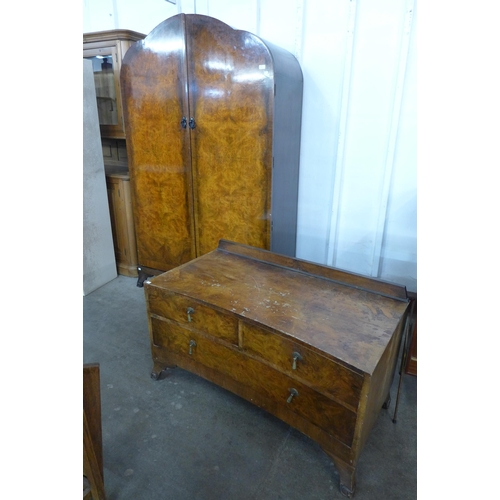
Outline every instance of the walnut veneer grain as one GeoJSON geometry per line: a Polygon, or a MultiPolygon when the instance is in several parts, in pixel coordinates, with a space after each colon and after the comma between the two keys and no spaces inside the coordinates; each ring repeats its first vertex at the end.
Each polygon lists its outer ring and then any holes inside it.
{"type": "Polygon", "coordinates": [[[404,287],[359,276],[252,247],[221,240],[217,249],[145,282],[153,364],[153,378],[157,378],[162,370],[179,366],[203,377],[237,394],[272,413],[318,442],[335,463],[340,476],[341,491],[346,497],[354,494],[356,467],[360,452],[383,404],[387,399],[394,372],[403,330],[407,322],[409,304],[404,287]]]}
{"type": "Polygon", "coordinates": [[[159,274],[215,249],[222,238],[291,255],[295,255],[300,130],[302,99],[302,74],[297,60],[289,53],[245,31],[236,30],[211,17],[192,14],[180,14],[163,21],[143,40],[130,47],[122,63],[121,78],[127,141],[127,153],[132,186],[139,266],[151,274],[159,274]]]}

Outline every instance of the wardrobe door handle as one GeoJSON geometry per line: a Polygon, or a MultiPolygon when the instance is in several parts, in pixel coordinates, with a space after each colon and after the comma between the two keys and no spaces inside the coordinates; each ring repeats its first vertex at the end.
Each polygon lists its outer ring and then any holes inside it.
{"type": "Polygon", "coordinates": [[[190,129],[195,129],[196,125],[195,121],[193,117],[191,117],[189,121],[189,125],[190,129]]]}
{"type": "Polygon", "coordinates": [[[183,117],[180,123],[182,128],[186,129],[187,125],[187,121],[186,117],[183,117]]]}

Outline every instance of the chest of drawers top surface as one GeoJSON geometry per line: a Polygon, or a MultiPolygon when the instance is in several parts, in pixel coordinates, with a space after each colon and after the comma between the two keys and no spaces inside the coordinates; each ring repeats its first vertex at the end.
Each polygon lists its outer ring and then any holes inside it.
{"type": "MultiPolygon", "coordinates": [[[[405,288],[288,257],[278,256],[267,251],[221,241],[218,249],[152,279],[148,286],[151,295],[162,301],[162,295],[176,307],[171,298],[173,293],[220,310],[229,317],[244,318],[248,321],[280,333],[324,356],[329,356],[358,372],[372,374],[392,337],[408,306],[405,288]]],[[[155,300],[150,300],[150,308],[154,309],[155,300]]]]}

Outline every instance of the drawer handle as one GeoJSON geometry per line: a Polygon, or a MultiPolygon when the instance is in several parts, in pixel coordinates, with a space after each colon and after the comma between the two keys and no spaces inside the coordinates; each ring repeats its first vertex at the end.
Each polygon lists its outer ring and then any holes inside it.
{"type": "Polygon", "coordinates": [[[192,340],[190,340],[189,345],[189,355],[192,355],[193,353],[193,347],[196,347],[197,344],[196,341],[192,340]]]}
{"type": "Polygon", "coordinates": [[[292,399],[296,396],[298,396],[298,392],[295,388],[291,388],[290,390],[289,388],[290,394],[287,400],[287,403],[291,403],[292,399]]]}
{"type": "Polygon", "coordinates": [[[195,313],[195,311],[192,307],[188,307],[187,310],[187,314],[188,322],[191,322],[192,320],[192,319],[191,315],[195,313]]]}
{"type": "Polygon", "coordinates": [[[293,355],[293,360],[292,369],[295,370],[297,369],[297,360],[300,361],[304,360],[303,359],[299,352],[293,352],[292,357],[293,355]]]}

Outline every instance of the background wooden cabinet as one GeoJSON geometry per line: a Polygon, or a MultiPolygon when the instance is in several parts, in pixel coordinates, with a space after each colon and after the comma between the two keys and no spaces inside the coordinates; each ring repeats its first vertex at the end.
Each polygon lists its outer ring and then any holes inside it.
{"type": "Polygon", "coordinates": [[[112,30],[83,34],[83,57],[92,61],[99,119],[103,159],[105,171],[115,256],[118,274],[137,277],[137,254],[128,168],[120,83],[120,70],[123,57],[132,44],[144,38],[144,34],[128,30],[112,30]]]}
{"type": "Polygon", "coordinates": [[[92,61],[93,67],[99,118],[101,137],[108,137],[125,139],[120,83],[120,74],[121,62],[128,49],[135,41],[143,39],[146,35],[128,30],[110,30],[83,34],[83,57],[92,61]]]}
{"type": "Polygon", "coordinates": [[[247,32],[237,30],[209,16],[179,14],[161,23],[142,41],[131,46],[122,63],[121,80],[139,264],[144,273],[159,274],[215,249],[223,238],[293,256],[295,251],[302,95],[302,71],[293,55],[247,32]]]}
{"type": "Polygon", "coordinates": [[[137,253],[133,220],[132,206],[130,184],[130,178],[126,167],[109,167],[105,167],[109,206],[117,268],[119,274],[134,277],[138,276],[137,269],[137,253]]]}

